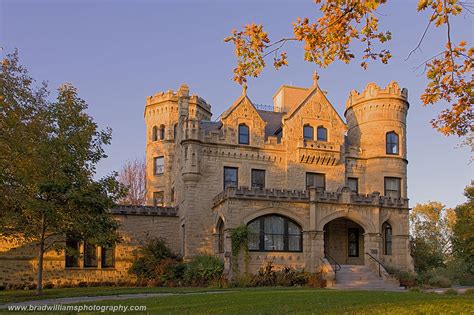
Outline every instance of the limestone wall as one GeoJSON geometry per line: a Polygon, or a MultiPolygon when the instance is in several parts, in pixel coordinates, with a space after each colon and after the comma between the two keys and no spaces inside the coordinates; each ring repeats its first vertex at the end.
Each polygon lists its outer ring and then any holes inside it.
{"type": "MultiPolygon", "coordinates": [[[[178,223],[178,216],[165,216],[138,214],[129,214],[125,215],[113,214],[120,223],[119,234],[124,241],[116,245],[115,254],[115,267],[102,269],[100,265],[101,251],[98,247],[98,268],[89,268],[83,267],[83,260],[79,258],[80,268],[66,268],[64,251],[58,252],[50,251],[45,254],[44,263],[44,284],[49,283],[59,286],[76,285],[81,282],[132,282],[136,279],[127,272],[134,258],[134,250],[139,246],[144,244],[148,238],[164,238],[175,252],[179,252],[178,223]]],[[[17,238],[15,239],[1,239],[0,244],[0,285],[19,288],[36,283],[37,259],[37,249],[33,244],[24,242],[17,238]]],[[[84,246],[81,245],[81,253],[84,246]]]]}

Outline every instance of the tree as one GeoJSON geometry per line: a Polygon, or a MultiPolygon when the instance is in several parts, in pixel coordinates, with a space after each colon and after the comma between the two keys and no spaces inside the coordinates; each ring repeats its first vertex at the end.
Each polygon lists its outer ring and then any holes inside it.
{"type": "Polygon", "coordinates": [[[454,254],[466,262],[472,274],[474,271],[474,186],[472,185],[465,188],[465,195],[467,198],[466,202],[456,207],[455,211],[456,215],[456,222],[453,228],[453,244],[454,254]]]}
{"type": "MultiPolygon", "coordinates": [[[[265,58],[273,55],[273,66],[277,69],[288,65],[286,53],[282,51],[285,44],[291,41],[303,42],[304,46],[304,60],[314,63],[323,68],[338,60],[348,63],[357,57],[351,48],[361,44],[365,47],[362,52],[361,65],[365,70],[368,66],[367,60],[379,60],[386,65],[392,56],[390,51],[381,47],[392,38],[390,31],[379,31],[379,20],[376,14],[379,7],[386,4],[388,0],[314,0],[322,15],[316,22],[310,22],[310,18],[298,18],[293,24],[293,36],[284,38],[271,42],[262,25],[253,23],[246,25],[242,31],[233,30],[231,36],[225,38],[224,42],[232,42],[235,47],[234,51],[237,59],[237,65],[234,69],[234,80],[240,84],[244,84],[249,76],[258,77],[265,66],[265,58]]],[[[409,54],[407,59],[418,50],[430,26],[446,27],[446,46],[437,54],[422,63],[419,67],[424,67],[428,84],[420,99],[425,106],[443,101],[450,103],[451,107],[444,110],[431,122],[433,127],[445,135],[465,136],[474,131],[472,103],[474,103],[474,97],[472,91],[473,79],[471,75],[474,47],[467,47],[466,41],[453,42],[451,38],[451,19],[465,11],[472,13],[470,9],[472,5],[459,0],[419,0],[417,11],[431,11],[430,18],[418,44],[409,54]]]]}
{"type": "Polygon", "coordinates": [[[87,104],[78,97],[76,88],[69,84],[62,85],[58,90],[57,99],[53,102],[47,101],[47,86],[43,83],[38,89],[33,86],[34,80],[28,76],[28,71],[19,64],[17,51],[2,60],[0,83],[0,129],[2,130],[0,138],[0,193],[3,197],[0,206],[0,236],[6,238],[11,237],[37,245],[37,295],[42,293],[43,258],[46,251],[64,249],[64,235],[75,235],[100,245],[109,244],[117,240],[116,230],[117,222],[108,214],[108,210],[123,193],[123,189],[116,179],[116,174],[109,175],[97,181],[93,179],[96,164],[106,156],[102,146],[110,143],[111,130],[98,130],[97,125],[86,112],[87,104]]]}
{"type": "Polygon", "coordinates": [[[453,209],[447,209],[444,205],[439,202],[429,202],[425,204],[417,204],[410,213],[411,236],[410,245],[416,271],[422,273],[434,268],[445,266],[445,262],[452,252],[452,230],[455,220],[455,214],[453,209]]]}
{"type": "Polygon", "coordinates": [[[145,179],[146,169],[145,161],[143,160],[136,159],[132,161],[127,161],[121,170],[120,169],[118,180],[127,188],[127,192],[125,196],[119,200],[119,204],[132,205],[144,205],[146,201],[146,189],[145,185],[146,181],[145,179]]]}

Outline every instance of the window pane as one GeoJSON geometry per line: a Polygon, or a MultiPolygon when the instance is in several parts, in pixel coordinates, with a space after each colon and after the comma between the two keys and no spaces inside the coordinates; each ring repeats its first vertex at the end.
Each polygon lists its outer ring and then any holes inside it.
{"type": "Polygon", "coordinates": [[[351,190],[352,191],[356,193],[358,193],[358,179],[356,178],[348,178],[348,186],[351,190]]]}
{"type": "Polygon", "coordinates": [[[155,158],[154,159],[154,174],[156,175],[163,174],[164,172],[164,157],[157,157],[155,158]]]}
{"type": "Polygon", "coordinates": [[[238,134],[239,140],[239,144],[249,144],[249,127],[244,124],[240,124],[242,125],[239,125],[239,136],[238,134]]]}
{"type": "Polygon", "coordinates": [[[284,235],[285,231],[284,229],[285,219],[281,217],[275,216],[264,217],[265,244],[265,250],[284,250],[284,235]]]}
{"type": "Polygon", "coordinates": [[[313,187],[325,189],[325,176],[324,174],[312,173],[307,173],[306,176],[306,188],[313,187]]]}
{"type": "Polygon", "coordinates": [[[85,242],[84,247],[84,267],[97,267],[97,248],[95,245],[88,242],[85,242]]]}
{"type": "Polygon", "coordinates": [[[399,198],[401,197],[400,190],[400,178],[386,177],[385,180],[385,196],[391,197],[394,198],[399,198]]]}
{"type": "Polygon", "coordinates": [[[398,136],[396,133],[392,132],[386,134],[386,153],[389,154],[398,154],[398,136]]]}
{"type": "Polygon", "coordinates": [[[359,255],[358,246],[358,242],[359,234],[358,229],[354,229],[350,228],[349,230],[348,228],[348,256],[351,257],[358,257],[359,255]]]}
{"type": "Polygon", "coordinates": [[[237,182],[237,170],[239,169],[235,168],[225,167],[224,170],[224,189],[228,187],[237,187],[238,183],[237,182]]]}
{"type": "Polygon", "coordinates": [[[66,267],[79,267],[79,257],[80,243],[77,238],[72,237],[67,235],[66,240],[66,267]]]}
{"type": "Polygon", "coordinates": [[[293,234],[295,235],[289,234],[288,237],[288,242],[289,242],[288,246],[288,250],[291,251],[301,251],[301,234],[293,234]]]}
{"type": "Polygon", "coordinates": [[[256,170],[252,169],[252,187],[263,189],[265,186],[265,170],[256,170]]]}
{"type": "Polygon", "coordinates": [[[311,140],[313,140],[314,136],[313,138],[313,129],[314,131],[313,127],[312,127],[308,125],[307,125],[305,126],[304,127],[304,131],[303,129],[304,135],[304,139],[311,140]]]}
{"type": "Polygon", "coordinates": [[[101,267],[104,268],[110,268],[114,267],[115,263],[115,247],[113,246],[104,246],[106,247],[102,247],[101,267]]]}
{"type": "Polygon", "coordinates": [[[275,234],[265,234],[265,250],[270,251],[283,251],[284,249],[284,236],[282,233],[281,235],[275,234]]]}
{"type": "Polygon", "coordinates": [[[249,224],[248,227],[249,232],[248,239],[248,249],[251,250],[259,250],[260,248],[260,220],[256,220],[249,224]]]}
{"type": "Polygon", "coordinates": [[[320,141],[327,141],[327,129],[323,127],[318,127],[317,130],[317,140],[320,141]]]}

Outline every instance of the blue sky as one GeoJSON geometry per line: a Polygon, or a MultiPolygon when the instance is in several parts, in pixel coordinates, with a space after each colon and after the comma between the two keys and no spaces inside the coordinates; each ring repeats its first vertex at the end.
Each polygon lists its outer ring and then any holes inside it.
{"type": "MultiPolygon", "coordinates": [[[[106,149],[109,157],[99,165],[98,176],[119,169],[126,160],[145,156],[145,129],[143,115],[146,96],[171,89],[177,89],[181,83],[187,83],[192,93],[198,94],[212,104],[214,119],[240,95],[242,88],[231,80],[235,63],[232,46],[223,42],[223,38],[230,34],[231,30],[252,22],[263,23],[271,40],[291,35],[291,23],[297,16],[317,18],[319,13],[311,0],[263,1],[142,1],[44,1],[0,0],[0,43],[4,53],[19,49],[21,61],[36,79],[49,81],[50,88],[54,90],[63,82],[72,82],[79,90],[80,96],[88,102],[90,113],[102,128],[109,126],[113,129],[113,144],[106,149]]],[[[325,69],[319,70],[321,88],[328,91],[328,98],[342,116],[346,98],[351,89],[362,90],[371,80],[384,87],[393,79],[409,90],[410,108],[408,118],[408,188],[412,206],[430,200],[438,200],[451,207],[463,201],[462,190],[474,178],[472,165],[468,165],[470,154],[469,148],[456,148],[460,142],[458,138],[447,138],[432,129],[429,122],[445,104],[423,107],[419,98],[427,82],[422,74],[413,70],[416,65],[442,50],[445,38],[445,30],[430,29],[422,45],[421,50],[405,61],[410,50],[415,47],[426,25],[428,14],[416,13],[416,0],[392,0],[379,11],[382,27],[392,30],[393,40],[387,44],[394,56],[389,65],[372,63],[366,71],[362,70],[357,61],[349,65],[337,62],[325,69]]],[[[279,71],[267,68],[260,77],[249,81],[248,94],[255,103],[271,104],[273,94],[282,83],[310,87],[315,65],[303,61],[301,44],[290,43],[286,46],[290,66],[279,71]]],[[[464,39],[472,46],[472,16],[460,15],[453,23],[455,40],[464,39]]]]}

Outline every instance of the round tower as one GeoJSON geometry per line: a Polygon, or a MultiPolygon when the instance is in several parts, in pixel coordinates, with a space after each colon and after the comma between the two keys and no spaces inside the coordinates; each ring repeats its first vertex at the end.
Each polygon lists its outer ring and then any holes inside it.
{"type": "Polygon", "coordinates": [[[369,192],[378,191],[383,195],[397,197],[397,188],[399,197],[407,198],[407,170],[406,119],[409,106],[407,89],[401,89],[396,82],[392,81],[383,89],[372,82],[368,84],[363,92],[351,91],[346,104],[345,115],[348,127],[348,145],[357,148],[358,157],[365,161],[365,186],[363,191],[369,192]]]}

